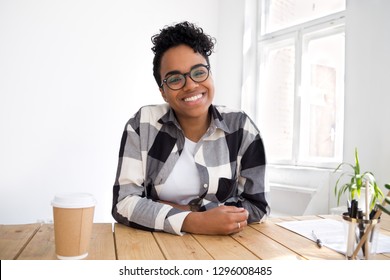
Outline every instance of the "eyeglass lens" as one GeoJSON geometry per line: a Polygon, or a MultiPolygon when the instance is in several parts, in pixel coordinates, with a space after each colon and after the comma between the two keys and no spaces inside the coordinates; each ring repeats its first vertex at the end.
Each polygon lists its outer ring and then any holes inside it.
{"type": "Polygon", "coordinates": [[[209,71],[208,67],[204,66],[203,64],[192,69],[189,73],[183,74],[174,74],[170,76],[166,79],[166,83],[169,88],[175,90],[176,90],[180,89],[184,87],[186,83],[186,77],[188,74],[190,78],[195,82],[201,82],[205,81],[208,77],[209,75],[209,71]]]}

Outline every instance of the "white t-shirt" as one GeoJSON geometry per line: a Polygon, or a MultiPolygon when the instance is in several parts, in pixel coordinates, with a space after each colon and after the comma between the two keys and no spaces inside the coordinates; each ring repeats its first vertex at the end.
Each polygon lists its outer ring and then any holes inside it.
{"type": "Polygon", "coordinates": [[[200,187],[200,180],[198,171],[195,162],[194,158],[194,154],[197,143],[193,142],[185,137],[185,144],[181,155],[178,161],[174,167],[171,173],[167,179],[159,194],[159,198],[162,200],[173,202],[177,204],[186,205],[193,199],[199,197],[200,187]]]}

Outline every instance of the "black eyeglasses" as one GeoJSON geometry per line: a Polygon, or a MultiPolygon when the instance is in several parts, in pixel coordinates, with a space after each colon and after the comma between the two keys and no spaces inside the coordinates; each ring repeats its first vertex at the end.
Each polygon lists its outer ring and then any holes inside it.
{"type": "Polygon", "coordinates": [[[209,76],[210,66],[208,65],[199,64],[192,67],[190,72],[186,73],[181,73],[176,71],[169,73],[169,76],[163,80],[160,86],[161,87],[163,87],[164,82],[171,90],[179,90],[183,88],[186,84],[187,78],[186,80],[186,76],[189,76],[194,82],[199,83],[205,81],[209,76]]]}

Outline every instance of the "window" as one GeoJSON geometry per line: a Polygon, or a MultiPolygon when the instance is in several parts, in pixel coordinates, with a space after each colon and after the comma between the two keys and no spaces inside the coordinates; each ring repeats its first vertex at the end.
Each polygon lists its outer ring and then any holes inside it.
{"type": "Polygon", "coordinates": [[[260,127],[267,149],[268,163],[301,166],[331,167],[342,160],[344,99],[344,43],[345,39],[344,20],[345,0],[303,0],[299,1],[285,0],[262,0],[260,6],[260,24],[258,40],[258,78],[257,93],[255,97],[256,107],[256,120],[260,127]]]}

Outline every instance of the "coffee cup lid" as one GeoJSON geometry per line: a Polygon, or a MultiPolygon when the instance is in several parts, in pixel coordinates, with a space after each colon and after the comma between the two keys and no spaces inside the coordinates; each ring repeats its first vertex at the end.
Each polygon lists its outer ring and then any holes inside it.
{"type": "Polygon", "coordinates": [[[53,207],[68,208],[76,208],[91,207],[95,206],[96,202],[92,194],[86,193],[62,193],[55,195],[55,196],[51,203],[53,207]]]}

